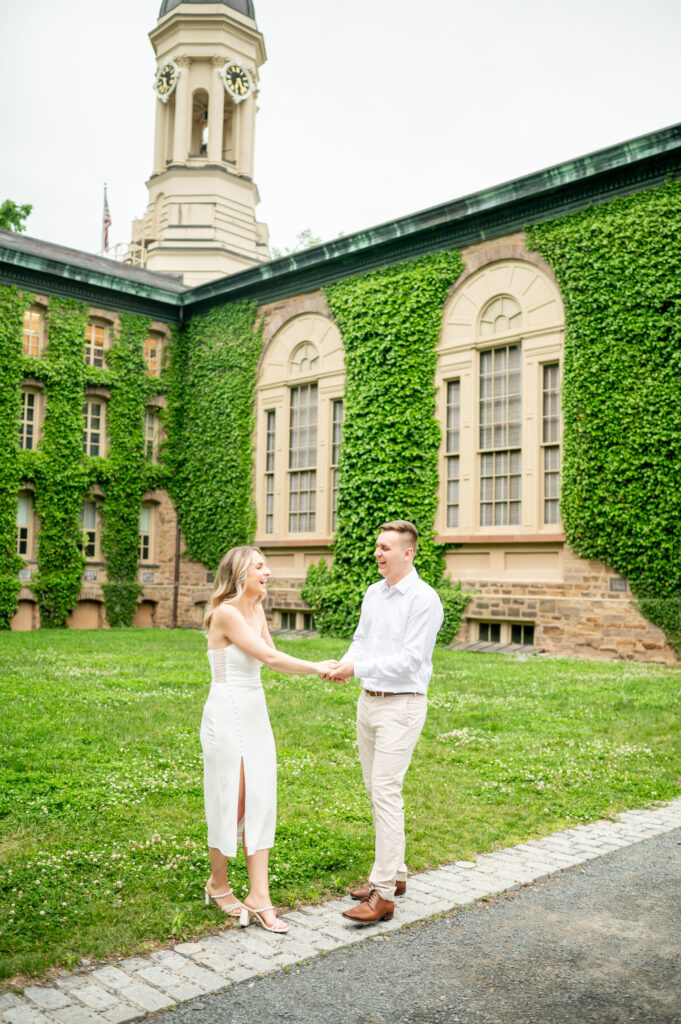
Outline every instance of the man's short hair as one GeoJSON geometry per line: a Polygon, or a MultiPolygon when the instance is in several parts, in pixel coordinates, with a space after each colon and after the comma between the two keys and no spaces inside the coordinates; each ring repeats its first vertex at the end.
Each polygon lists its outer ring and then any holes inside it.
{"type": "Polygon", "coordinates": [[[416,553],[418,545],[418,533],[416,528],[411,522],[404,520],[395,520],[383,524],[379,526],[379,531],[393,531],[402,534],[408,542],[406,546],[412,548],[416,553]]]}

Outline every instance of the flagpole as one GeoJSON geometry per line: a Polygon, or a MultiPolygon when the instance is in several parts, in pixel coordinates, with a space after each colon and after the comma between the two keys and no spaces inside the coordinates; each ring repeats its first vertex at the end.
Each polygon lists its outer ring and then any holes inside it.
{"type": "Polygon", "coordinates": [[[109,211],[107,195],[107,183],[104,183],[103,205],[102,220],[102,225],[101,244],[100,255],[104,256],[108,248],[108,232],[111,222],[110,211],[109,211]]]}

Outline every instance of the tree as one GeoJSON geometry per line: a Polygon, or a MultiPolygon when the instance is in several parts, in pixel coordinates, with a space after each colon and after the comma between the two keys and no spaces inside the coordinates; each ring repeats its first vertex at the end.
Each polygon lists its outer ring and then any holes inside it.
{"type": "Polygon", "coordinates": [[[281,249],[274,247],[271,250],[273,258],[278,258],[306,249],[313,247],[322,243],[322,239],[314,235],[310,228],[305,228],[297,234],[294,247],[290,248],[281,249]]]}
{"type": "Polygon", "coordinates": [[[12,231],[20,233],[25,230],[25,222],[32,210],[32,204],[18,205],[8,198],[0,206],[0,229],[12,231]]]}

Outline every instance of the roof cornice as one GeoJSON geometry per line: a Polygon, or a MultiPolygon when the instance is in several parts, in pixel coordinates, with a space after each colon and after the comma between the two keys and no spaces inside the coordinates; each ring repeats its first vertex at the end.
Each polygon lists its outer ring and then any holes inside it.
{"type": "Polygon", "coordinates": [[[138,313],[162,321],[179,322],[181,318],[182,298],[189,290],[179,279],[139,268],[130,267],[117,261],[52,244],[8,231],[0,231],[0,283],[14,284],[26,291],[75,299],[93,306],[124,312],[138,313]]]}

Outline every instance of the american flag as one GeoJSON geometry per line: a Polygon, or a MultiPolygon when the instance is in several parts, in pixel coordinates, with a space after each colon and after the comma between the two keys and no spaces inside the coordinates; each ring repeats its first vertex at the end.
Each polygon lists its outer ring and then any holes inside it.
{"type": "Polygon", "coordinates": [[[108,203],[107,192],[107,187],[105,183],[104,188],[103,215],[102,222],[102,233],[101,250],[102,254],[105,254],[109,247],[109,229],[111,225],[111,217],[108,203]]]}

